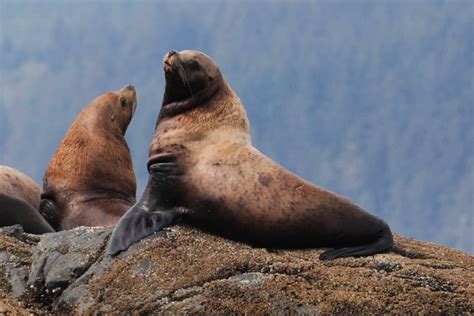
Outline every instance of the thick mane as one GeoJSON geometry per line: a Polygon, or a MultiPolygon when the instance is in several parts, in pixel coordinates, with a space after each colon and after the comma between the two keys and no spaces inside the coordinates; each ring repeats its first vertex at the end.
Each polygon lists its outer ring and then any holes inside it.
{"type": "Polygon", "coordinates": [[[220,85],[214,84],[209,87],[188,98],[184,100],[168,103],[170,104],[163,104],[163,105],[160,111],[157,123],[164,118],[169,117],[175,116],[182,113],[190,110],[196,107],[207,103],[218,91],[220,85]]]}

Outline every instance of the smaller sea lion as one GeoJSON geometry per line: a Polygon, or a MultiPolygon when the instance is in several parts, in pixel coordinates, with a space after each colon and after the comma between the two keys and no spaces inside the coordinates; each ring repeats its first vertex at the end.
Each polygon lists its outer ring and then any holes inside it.
{"type": "Polygon", "coordinates": [[[80,226],[103,226],[114,225],[119,219],[135,202],[136,190],[136,181],[130,151],[124,136],[134,114],[137,104],[137,94],[135,88],[129,85],[116,92],[108,92],[96,98],[79,114],[69,129],[52,158],[43,178],[43,191],[40,210],[43,215],[56,230],[65,230],[80,226]]]}
{"type": "Polygon", "coordinates": [[[15,169],[7,166],[0,165],[0,227],[15,225],[20,224],[26,233],[40,234],[55,231],[41,215],[39,209],[41,190],[40,186],[32,179],[26,175],[15,169]]]}

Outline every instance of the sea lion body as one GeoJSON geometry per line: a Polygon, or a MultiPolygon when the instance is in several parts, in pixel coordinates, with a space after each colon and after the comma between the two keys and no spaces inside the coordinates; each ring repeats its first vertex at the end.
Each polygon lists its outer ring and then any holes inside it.
{"type": "Polygon", "coordinates": [[[127,210],[135,203],[136,187],[136,181],[129,149],[124,136],[135,110],[137,101],[135,89],[130,85],[117,92],[108,92],[96,98],[80,113],[69,129],[51,160],[43,179],[43,187],[44,191],[42,195],[41,212],[57,230],[65,230],[80,226],[103,226],[114,225],[123,214],[127,210]]]}
{"type": "MultiPolygon", "coordinates": [[[[376,218],[344,198],[305,181],[282,167],[249,145],[229,142],[222,139],[210,148],[199,152],[182,162],[184,166],[193,166],[191,170],[183,169],[181,179],[178,183],[180,193],[172,203],[187,209],[181,217],[184,222],[227,237],[259,246],[282,248],[327,247],[346,246],[370,242],[372,238],[384,225],[376,218]]],[[[171,182],[163,184],[174,187],[171,182]]],[[[194,145],[187,148],[192,152],[194,145]]],[[[202,145],[197,142],[196,147],[202,145]]]]}
{"type": "Polygon", "coordinates": [[[281,248],[329,247],[344,247],[323,253],[321,259],[332,259],[338,257],[368,255],[385,251],[393,245],[392,235],[387,224],[343,197],[312,184],[293,174],[258,151],[251,144],[248,119],[240,100],[227,83],[212,60],[203,53],[185,51],[180,53],[170,53],[165,60],[165,71],[167,78],[164,100],[151,146],[148,166],[150,177],[140,201],[126,213],[114,230],[109,247],[109,253],[114,254],[128,247],[130,243],[173,223],[178,218],[188,224],[237,240],[259,246],[281,248]],[[176,71],[182,79],[184,88],[180,90],[174,86],[181,84],[173,76],[176,71]],[[207,80],[207,84],[194,85],[195,80],[207,80]],[[199,65],[193,65],[192,59],[198,59],[199,65]]]}
{"type": "Polygon", "coordinates": [[[39,212],[40,196],[42,191],[40,187],[34,180],[17,170],[7,166],[0,165],[0,227],[8,226],[18,224],[22,225],[25,232],[38,234],[55,231],[46,221],[39,212]]]}

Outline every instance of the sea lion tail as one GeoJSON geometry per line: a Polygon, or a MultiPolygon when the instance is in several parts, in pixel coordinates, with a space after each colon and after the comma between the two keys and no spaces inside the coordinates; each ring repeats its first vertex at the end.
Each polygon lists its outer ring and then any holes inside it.
{"type": "Polygon", "coordinates": [[[159,231],[163,228],[172,224],[177,216],[177,211],[173,210],[161,211],[149,211],[142,207],[140,203],[135,205],[124,214],[114,229],[107,248],[107,253],[111,255],[115,255],[120,252],[128,249],[131,244],[159,231]]]}
{"type": "Polygon", "coordinates": [[[374,241],[368,244],[357,246],[340,248],[323,252],[320,256],[320,260],[332,260],[337,258],[348,257],[368,256],[387,251],[392,248],[393,244],[393,236],[388,224],[383,221],[383,227],[380,233],[378,238],[374,241]]]}

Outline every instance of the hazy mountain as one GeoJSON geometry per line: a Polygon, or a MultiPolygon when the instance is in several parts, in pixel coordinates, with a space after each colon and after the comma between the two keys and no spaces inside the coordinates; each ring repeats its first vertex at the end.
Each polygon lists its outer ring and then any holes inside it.
{"type": "Polygon", "coordinates": [[[98,95],[108,90],[116,90],[129,83],[136,85],[139,95],[138,109],[127,135],[141,189],[145,182],[148,147],[163,93],[162,57],[169,50],[195,49],[204,51],[217,61],[223,72],[246,106],[250,118],[254,143],[261,151],[291,170],[309,180],[348,197],[365,208],[385,218],[396,232],[409,236],[441,243],[473,253],[474,209],[474,68],[473,57],[474,9],[472,1],[287,1],[166,1],[27,1],[0,1],[0,163],[16,167],[40,181],[51,156],[72,121],[82,108],[98,95]]]}

